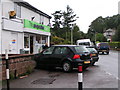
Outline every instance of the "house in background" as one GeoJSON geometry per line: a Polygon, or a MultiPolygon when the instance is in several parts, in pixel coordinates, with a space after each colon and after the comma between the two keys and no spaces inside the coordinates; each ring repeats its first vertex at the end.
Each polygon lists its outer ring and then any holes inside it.
{"type": "Polygon", "coordinates": [[[109,29],[105,31],[104,34],[104,36],[108,39],[106,40],[111,42],[112,40],[112,36],[115,35],[115,30],[111,29],[109,29]]]}
{"type": "Polygon", "coordinates": [[[1,29],[0,33],[1,37],[0,39],[1,45],[0,49],[2,54],[5,54],[5,49],[7,49],[9,54],[22,54],[24,53],[29,54],[33,54],[38,53],[41,48],[42,50],[42,45],[45,45],[43,44],[48,43],[49,46],[50,44],[50,37],[51,33],[50,32],[50,22],[51,16],[50,16],[43,12],[39,10],[33,6],[28,3],[21,0],[2,0],[1,4],[1,29]]]}

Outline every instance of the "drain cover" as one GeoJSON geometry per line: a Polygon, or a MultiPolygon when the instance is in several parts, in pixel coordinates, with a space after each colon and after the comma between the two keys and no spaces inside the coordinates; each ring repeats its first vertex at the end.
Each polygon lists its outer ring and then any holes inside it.
{"type": "Polygon", "coordinates": [[[46,85],[47,84],[51,84],[57,79],[51,78],[42,78],[38,79],[32,82],[32,84],[41,84],[46,85]]]}

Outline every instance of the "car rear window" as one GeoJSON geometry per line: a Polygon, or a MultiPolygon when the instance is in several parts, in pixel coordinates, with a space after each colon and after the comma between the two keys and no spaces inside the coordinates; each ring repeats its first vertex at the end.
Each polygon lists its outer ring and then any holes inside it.
{"type": "Polygon", "coordinates": [[[86,47],[82,46],[79,46],[75,47],[76,52],[78,53],[85,52],[89,52],[86,47]]]}
{"type": "Polygon", "coordinates": [[[84,43],[79,43],[79,45],[89,45],[90,47],[90,43],[88,42],[82,42],[84,43]]]}
{"type": "Polygon", "coordinates": [[[100,46],[110,46],[106,43],[100,43],[100,46]]]}

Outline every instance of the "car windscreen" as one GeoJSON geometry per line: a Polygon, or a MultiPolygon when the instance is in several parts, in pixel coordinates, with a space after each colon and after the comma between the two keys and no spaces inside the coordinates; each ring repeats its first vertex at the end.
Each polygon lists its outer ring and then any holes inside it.
{"type": "Polygon", "coordinates": [[[87,49],[91,52],[96,52],[97,54],[97,50],[95,48],[91,48],[87,47],[87,49]]]}
{"type": "Polygon", "coordinates": [[[76,46],[75,49],[77,53],[85,52],[89,52],[86,47],[82,46],[76,46]]]}

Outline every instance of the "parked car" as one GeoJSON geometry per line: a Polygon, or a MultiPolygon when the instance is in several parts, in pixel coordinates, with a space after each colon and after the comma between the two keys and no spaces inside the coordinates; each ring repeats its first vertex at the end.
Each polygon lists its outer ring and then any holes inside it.
{"type": "Polygon", "coordinates": [[[35,58],[35,59],[37,63],[37,67],[43,67],[41,66],[48,67],[62,67],[65,72],[68,72],[72,71],[73,68],[77,68],[78,67],[78,63],[81,63],[83,66],[83,70],[84,70],[88,67],[90,66],[91,62],[90,52],[83,46],[71,45],[54,45],[46,49],[42,52],[36,55],[35,58]]]}
{"type": "Polygon", "coordinates": [[[110,48],[108,43],[98,43],[97,46],[98,53],[101,52],[103,53],[101,54],[105,54],[106,51],[106,54],[109,54],[109,50],[110,48]]]}
{"type": "Polygon", "coordinates": [[[94,65],[96,63],[94,62],[98,62],[99,57],[98,52],[95,48],[96,47],[89,46],[87,47],[86,47],[90,52],[91,53],[92,63],[90,64],[94,65]]]}

